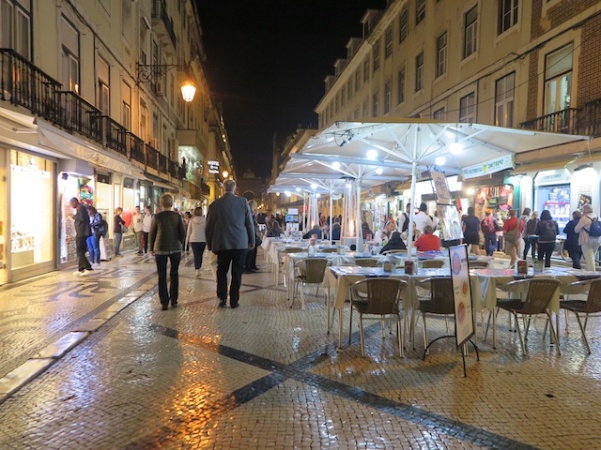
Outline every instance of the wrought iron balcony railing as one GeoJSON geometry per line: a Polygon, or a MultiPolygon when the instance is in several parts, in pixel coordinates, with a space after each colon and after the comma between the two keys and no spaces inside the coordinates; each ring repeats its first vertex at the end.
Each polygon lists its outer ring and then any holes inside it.
{"type": "Polygon", "coordinates": [[[549,132],[553,132],[569,134],[578,134],[578,115],[579,109],[575,108],[567,108],[562,110],[558,111],[527,121],[521,123],[521,127],[526,129],[549,132]]]}
{"type": "Polygon", "coordinates": [[[143,141],[131,132],[127,132],[127,143],[129,154],[130,159],[136,161],[140,163],[145,164],[145,145],[143,141]]]}
{"type": "Polygon", "coordinates": [[[39,69],[12,49],[0,49],[0,99],[25,108],[38,115],[45,117],[52,118],[56,117],[57,92],[61,89],[61,84],[39,69]]]}
{"type": "Polygon", "coordinates": [[[126,137],[127,129],[108,116],[101,116],[102,131],[105,138],[105,145],[123,155],[127,156],[127,150],[126,137]]]}
{"type": "Polygon", "coordinates": [[[167,33],[172,42],[173,46],[177,48],[176,42],[176,38],[173,21],[168,15],[167,10],[167,6],[166,0],[154,0],[152,4],[152,18],[161,19],[167,33]]]}
{"type": "Polygon", "coordinates": [[[164,155],[160,153],[159,152],[158,161],[158,171],[166,174],[169,173],[168,168],[168,158],[164,155]]]}
{"type": "Polygon", "coordinates": [[[86,101],[76,93],[70,92],[59,92],[60,104],[60,111],[57,123],[65,129],[71,132],[75,132],[101,143],[103,142],[103,138],[101,120],[101,111],[86,101]]]}
{"type": "Polygon", "coordinates": [[[158,170],[159,164],[158,164],[160,152],[148,144],[146,144],[145,147],[146,156],[146,160],[145,162],[146,166],[155,170],[158,170]]]}

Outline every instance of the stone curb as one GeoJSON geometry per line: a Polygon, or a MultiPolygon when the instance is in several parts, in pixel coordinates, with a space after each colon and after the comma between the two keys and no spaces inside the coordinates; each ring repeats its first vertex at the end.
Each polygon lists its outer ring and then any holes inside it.
{"type": "Polygon", "coordinates": [[[52,365],[58,361],[66,354],[90,336],[92,332],[96,331],[117,314],[151,290],[154,286],[146,291],[139,290],[132,292],[116,301],[87,321],[79,325],[29,359],[24,363],[0,379],[0,404],[28,383],[44,372],[52,365]]]}

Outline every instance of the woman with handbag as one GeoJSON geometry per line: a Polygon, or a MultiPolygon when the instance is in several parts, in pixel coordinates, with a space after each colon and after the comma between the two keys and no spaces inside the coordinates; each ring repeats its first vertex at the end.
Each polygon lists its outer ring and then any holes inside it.
{"type": "Polygon", "coordinates": [[[593,208],[588,204],[582,205],[582,212],[583,214],[578,223],[574,228],[575,232],[579,233],[579,243],[581,246],[583,256],[585,259],[585,269],[589,271],[596,271],[596,256],[599,246],[599,237],[590,236],[590,230],[591,226],[596,219],[593,213],[593,208]]]}
{"type": "Polygon", "coordinates": [[[503,236],[505,244],[505,252],[510,258],[510,267],[514,266],[517,260],[518,241],[521,236],[520,224],[523,223],[516,216],[516,210],[512,209],[509,212],[509,216],[503,225],[503,236]]]}
{"type": "Polygon", "coordinates": [[[125,228],[125,222],[121,216],[123,210],[121,207],[117,207],[115,210],[113,231],[114,237],[114,257],[121,257],[123,256],[120,252],[121,245],[123,233],[127,231],[127,228],[125,228]]]}
{"type": "Polygon", "coordinates": [[[535,234],[538,235],[538,261],[542,261],[544,257],[545,262],[544,267],[551,267],[551,256],[555,248],[557,235],[559,232],[557,221],[553,220],[549,210],[543,210],[540,215],[540,219],[537,225],[535,234]]]}

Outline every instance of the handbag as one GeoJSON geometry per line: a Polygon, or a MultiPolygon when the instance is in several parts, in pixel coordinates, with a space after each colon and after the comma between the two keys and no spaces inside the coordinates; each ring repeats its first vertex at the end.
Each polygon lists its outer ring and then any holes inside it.
{"type": "Polygon", "coordinates": [[[121,226],[121,230],[122,234],[123,234],[127,233],[129,229],[128,228],[127,226],[122,224],[121,226]]]}
{"type": "Polygon", "coordinates": [[[519,224],[513,229],[508,231],[504,234],[504,238],[506,242],[510,243],[515,245],[517,243],[517,239],[518,231],[519,224]]]}

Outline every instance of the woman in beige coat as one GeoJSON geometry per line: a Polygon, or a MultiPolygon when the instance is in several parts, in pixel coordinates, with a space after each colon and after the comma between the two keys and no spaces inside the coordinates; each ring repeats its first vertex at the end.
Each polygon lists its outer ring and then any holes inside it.
{"type": "Polygon", "coordinates": [[[579,234],[579,243],[582,249],[582,253],[585,260],[585,269],[589,271],[596,271],[596,256],[599,246],[599,237],[589,237],[588,230],[594,218],[592,207],[588,203],[582,206],[582,212],[583,214],[578,223],[573,230],[579,234]]]}

